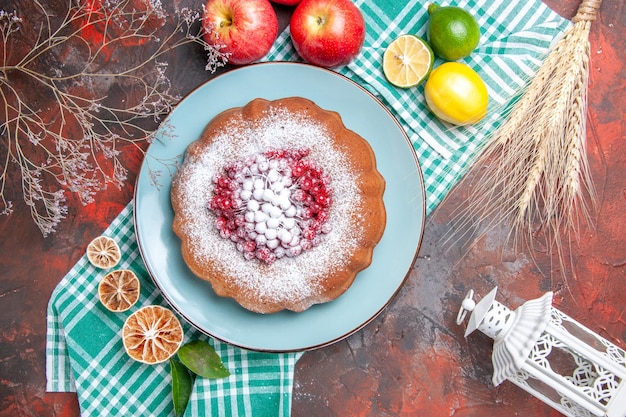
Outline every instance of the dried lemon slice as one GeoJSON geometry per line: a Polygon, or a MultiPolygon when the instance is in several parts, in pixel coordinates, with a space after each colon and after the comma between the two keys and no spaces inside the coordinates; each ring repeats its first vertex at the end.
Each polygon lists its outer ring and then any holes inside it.
{"type": "Polygon", "coordinates": [[[111,268],[117,265],[121,258],[120,248],[114,239],[104,236],[99,236],[92,240],[87,247],[87,256],[89,260],[94,266],[105,269],[111,268]]]}
{"type": "Polygon", "coordinates": [[[154,364],[166,361],[176,353],[183,340],[183,330],[179,321],[171,310],[157,305],[144,306],[132,314],[126,320],[122,329],[122,339],[125,350],[130,357],[140,362],[148,364],[154,364]]]}
{"type": "Polygon", "coordinates": [[[135,304],[139,298],[140,292],[140,282],[135,273],[129,270],[117,270],[109,273],[99,282],[98,291],[99,298],[103,305],[109,310],[115,312],[122,312],[127,310],[135,304]]]}

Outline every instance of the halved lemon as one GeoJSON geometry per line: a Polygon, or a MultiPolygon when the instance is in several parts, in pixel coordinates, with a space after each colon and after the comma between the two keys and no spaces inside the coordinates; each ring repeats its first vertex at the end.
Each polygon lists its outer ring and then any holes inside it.
{"type": "Polygon", "coordinates": [[[140,362],[148,364],[154,364],[166,361],[176,353],[183,341],[183,330],[180,322],[171,310],[157,305],[150,305],[141,308],[127,318],[122,329],[122,339],[126,353],[132,358],[140,362]]]}
{"type": "Polygon", "coordinates": [[[103,305],[109,310],[115,312],[122,312],[127,310],[135,304],[139,298],[140,292],[140,281],[134,272],[130,270],[117,270],[109,273],[99,282],[98,291],[99,298],[103,305]]]}
{"type": "Polygon", "coordinates": [[[86,252],[88,260],[95,266],[99,268],[108,269],[117,265],[121,258],[121,251],[116,241],[110,237],[104,236],[99,236],[94,239],[88,244],[86,252]]]}
{"type": "Polygon", "coordinates": [[[424,40],[419,37],[414,35],[406,34],[397,38],[389,44],[383,55],[383,72],[388,81],[395,86],[402,88],[410,88],[418,85],[427,78],[432,69],[434,60],[434,54],[430,47],[424,40]]]}

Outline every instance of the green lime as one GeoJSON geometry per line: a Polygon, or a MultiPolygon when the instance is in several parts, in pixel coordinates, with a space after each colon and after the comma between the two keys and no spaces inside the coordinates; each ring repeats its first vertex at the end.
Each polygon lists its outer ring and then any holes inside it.
{"type": "Polygon", "coordinates": [[[448,61],[454,61],[469,56],[479,43],[480,35],[480,29],[476,21],[472,15],[462,8],[454,6],[446,6],[442,7],[435,3],[431,3],[428,8],[429,19],[428,28],[428,40],[432,49],[436,55],[448,61]]]}

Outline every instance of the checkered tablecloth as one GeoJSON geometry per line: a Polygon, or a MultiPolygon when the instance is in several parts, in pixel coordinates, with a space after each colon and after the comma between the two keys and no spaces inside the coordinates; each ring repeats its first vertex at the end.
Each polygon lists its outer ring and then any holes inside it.
{"type": "MultiPolygon", "coordinates": [[[[559,36],[569,24],[537,0],[512,1],[506,0],[464,0],[442,4],[455,4],[469,10],[477,19],[481,28],[481,42],[477,50],[465,62],[477,70],[487,83],[492,101],[487,118],[478,126],[459,128],[443,124],[434,118],[426,108],[423,97],[423,87],[404,90],[397,89],[386,82],[381,69],[382,54],[388,43],[400,34],[411,33],[425,37],[427,1],[355,0],[366,20],[367,34],[362,52],[350,65],[336,70],[366,88],[380,99],[395,114],[411,140],[422,167],[426,189],[427,211],[431,212],[465,171],[487,136],[497,128],[508,106],[535,72],[553,40],[559,36]]],[[[124,320],[134,309],[126,313],[111,313],[100,305],[97,295],[98,282],[106,272],[93,268],[84,256],[61,281],[51,296],[48,308],[46,358],[48,391],[76,391],[83,416],[173,416],[169,364],[144,365],[134,361],[125,354],[119,334],[124,320]]],[[[294,367],[302,353],[272,354],[247,351],[223,343],[203,335],[183,320],[186,341],[200,339],[209,340],[232,374],[229,378],[215,380],[196,378],[186,416],[290,416],[294,367]]],[[[132,209],[130,203],[103,234],[116,238],[124,256],[118,267],[131,269],[140,277],[142,288],[138,305],[167,304],[150,279],[142,262],[134,236],[132,209]]],[[[299,60],[291,43],[288,28],[279,37],[267,60],[299,60]]]]}
{"type": "MultiPolygon", "coordinates": [[[[128,357],[123,348],[120,332],[124,321],[136,308],[123,313],[112,313],[103,307],[96,293],[99,280],[109,271],[94,268],[84,255],[56,288],[50,300],[47,321],[47,391],[77,391],[82,416],[173,416],[170,364],[144,365],[128,357]]],[[[207,340],[215,349],[231,373],[229,378],[212,380],[196,377],[192,395],[185,416],[290,416],[294,364],[302,353],[273,354],[243,350],[207,337],[181,319],[185,332],[184,343],[194,340],[207,340]]],[[[104,233],[118,241],[123,257],[115,269],[130,269],[136,273],[141,283],[141,295],[136,307],[153,304],[168,305],[150,278],[142,261],[135,238],[132,203],[125,208],[104,233]]]]}

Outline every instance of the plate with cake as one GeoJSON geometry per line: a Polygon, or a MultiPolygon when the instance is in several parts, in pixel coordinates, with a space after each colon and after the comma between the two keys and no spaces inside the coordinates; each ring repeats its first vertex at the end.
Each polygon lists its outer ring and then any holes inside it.
{"type": "Polygon", "coordinates": [[[368,90],[332,71],[301,63],[271,62],[251,65],[226,72],[200,86],[184,98],[163,123],[143,162],[135,191],[135,225],[138,244],[149,274],[173,309],[201,331],[223,341],[247,349],[276,352],[313,349],[341,340],[371,322],[388,304],[405,281],[419,251],[425,220],[425,199],[422,172],[408,137],[391,113],[368,90]]]}

